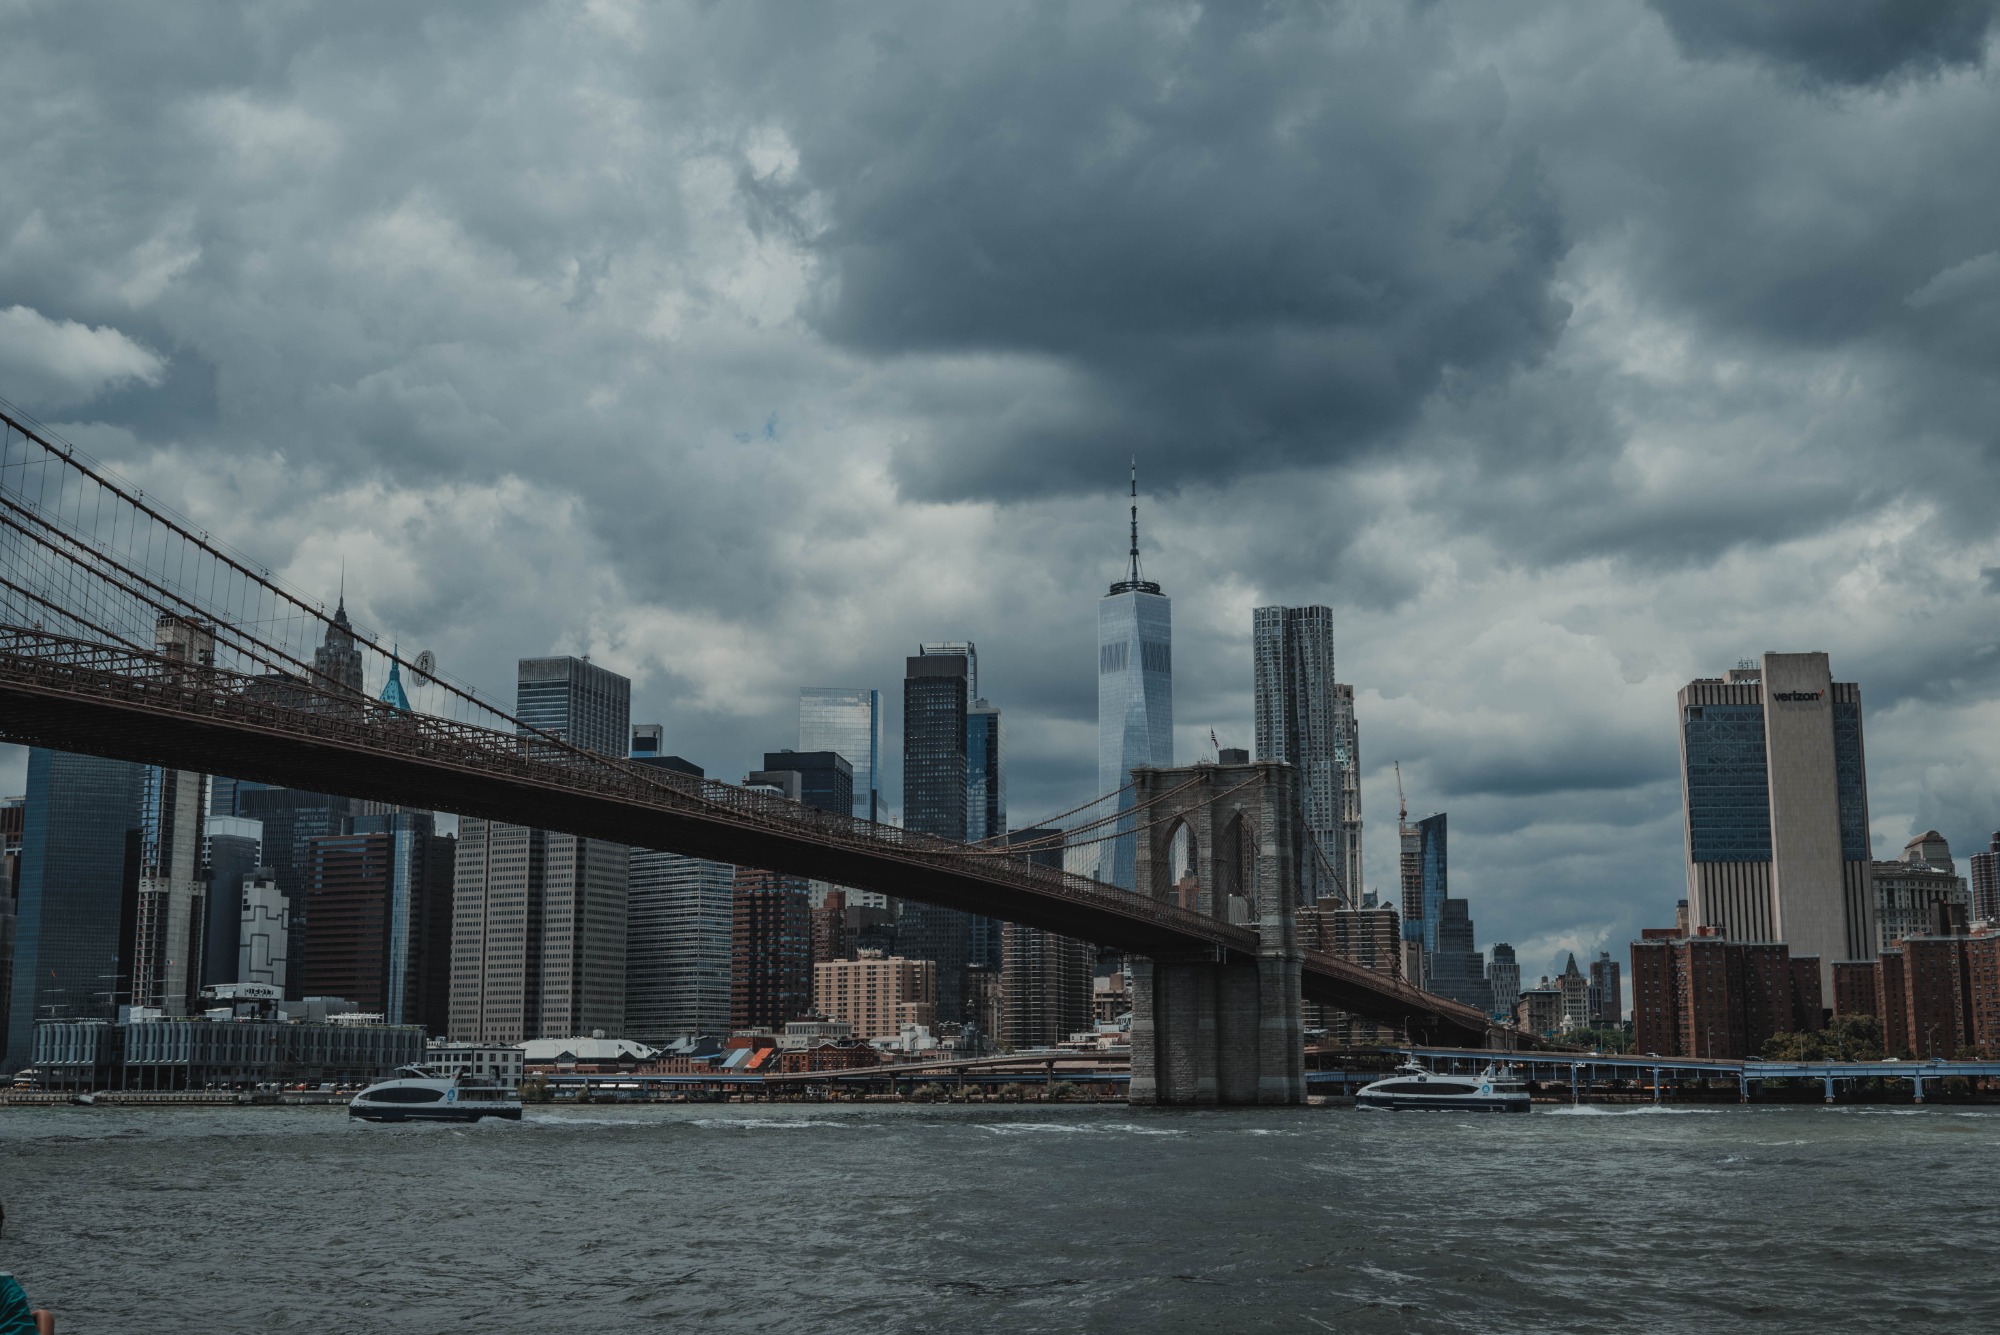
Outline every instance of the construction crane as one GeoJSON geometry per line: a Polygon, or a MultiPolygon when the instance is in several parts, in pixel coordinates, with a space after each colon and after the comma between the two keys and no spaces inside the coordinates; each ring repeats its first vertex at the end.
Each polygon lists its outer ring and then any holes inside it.
{"type": "Polygon", "coordinates": [[[1211,748],[1211,753],[1215,760],[1219,763],[1220,746],[1215,730],[1211,726],[1209,733],[1211,748]]]}
{"type": "Polygon", "coordinates": [[[1400,761],[1393,762],[1398,790],[1399,804],[1399,825],[1407,823],[1407,807],[1400,775],[1400,761]]]}

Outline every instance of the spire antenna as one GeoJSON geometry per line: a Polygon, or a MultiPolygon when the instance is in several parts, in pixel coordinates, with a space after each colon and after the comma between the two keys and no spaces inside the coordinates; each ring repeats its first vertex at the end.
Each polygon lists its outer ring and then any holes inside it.
{"type": "Polygon", "coordinates": [[[1142,578],[1139,556],[1138,533],[1137,470],[1135,453],[1131,462],[1130,499],[1130,530],[1127,578],[1113,584],[1109,592],[1113,595],[1130,592],[1161,593],[1160,585],[1142,578]]]}
{"type": "Polygon", "coordinates": [[[1131,459],[1130,560],[1130,572],[1128,578],[1135,585],[1140,581],[1138,543],[1138,521],[1136,453],[1131,459]]]}

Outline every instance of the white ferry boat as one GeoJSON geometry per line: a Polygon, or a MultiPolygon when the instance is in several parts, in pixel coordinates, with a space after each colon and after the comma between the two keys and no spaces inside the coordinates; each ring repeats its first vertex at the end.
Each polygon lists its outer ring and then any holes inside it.
{"type": "Polygon", "coordinates": [[[1477,1077],[1434,1074],[1412,1060],[1397,1067],[1393,1076],[1365,1086],[1355,1094],[1357,1107],[1392,1110],[1501,1112],[1528,1112],[1532,1103],[1525,1084],[1505,1068],[1489,1064],[1477,1077]]]}
{"type": "Polygon", "coordinates": [[[350,1118],[385,1122],[420,1121],[476,1121],[489,1117],[519,1121],[523,1110],[516,1090],[506,1085],[482,1079],[445,1075],[415,1065],[399,1068],[394,1077],[363,1089],[349,1104],[350,1118]]]}

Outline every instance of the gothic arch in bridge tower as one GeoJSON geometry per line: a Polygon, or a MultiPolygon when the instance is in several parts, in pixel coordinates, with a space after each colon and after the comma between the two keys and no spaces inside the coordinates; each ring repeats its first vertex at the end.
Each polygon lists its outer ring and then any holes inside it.
{"type": "Polygon", "coordinates": [[[1280,762],[1134,770],[1137,805],[1152,828],[1138,843],[1135,884],[1150,897],[1257,931],[1257,955],[1202,953],[1133,960],[1132,1100],[1141,1104],[1290,1104],[1304,1101],[1299,989],[1302,959],[1295,926],[1303,832],[1294,769],[1280,762]]]}
{"type": "Polygon", "coordinates": [[[1163,895],[1153,895],[1193,911],[1207,912],[1205,897],[1198,872],[1199,844],[1190,823],[1184,818],[1178,818],[1166,829],[1159,866],[1167,882],[1168,892],[1163,895]]]}

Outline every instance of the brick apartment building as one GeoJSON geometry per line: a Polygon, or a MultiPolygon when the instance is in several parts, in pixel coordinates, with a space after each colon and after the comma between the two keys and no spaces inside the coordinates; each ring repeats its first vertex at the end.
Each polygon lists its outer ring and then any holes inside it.
{"type": "Polygon", "coordinates": [[[1907,1052],[1922,1060],[1953,1057],[1961,1048],[1970,1047],[1989,1058],[2000,1055],[2000,933],[1984,932],[1974,935],[1906,936],[1871,962],[1859,961],[1835,965],[1835,1015],[1874,1015],[1881,1024],[1885,1052],[1892,1057],[1907,1052]]]}
{"type": "Polygon", "coordinates": [[[1690,936],[1675,929],[1647,929],[1632,947],[1634,1051],[1661,1055],[1734,1060],[1759,1053],[1767,1039],[1780,1032],[1813,1031],[1825,1027],[1819,959],[1811,956],[1793,957],[1784,943],[1730,941],[1710,929],[1690,936]]]}

